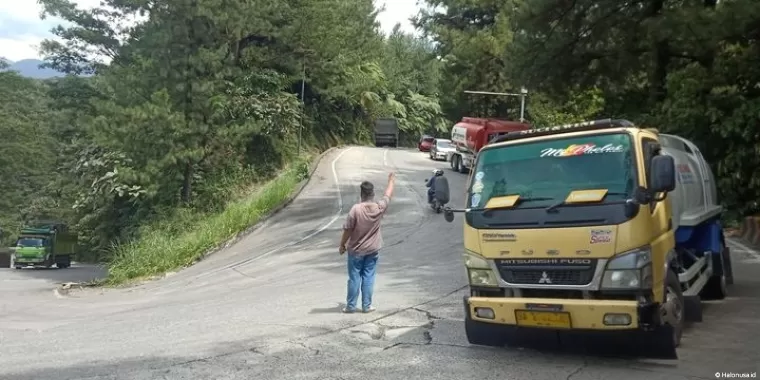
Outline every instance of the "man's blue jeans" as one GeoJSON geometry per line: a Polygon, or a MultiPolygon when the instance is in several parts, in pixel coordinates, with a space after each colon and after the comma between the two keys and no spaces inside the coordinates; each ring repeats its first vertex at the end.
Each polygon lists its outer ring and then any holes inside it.
{"type": "Polygon", "coordinates": [[[356,310],[356,304],[360,290],[362,297],[362,309],[366,310],[371,306],[376,269],[376,265],[378,260],[378,252],[362,256],[358,256],[347,254],[348,281],[347,294],[347,310],[356,310]]]}
{"type": "Polygon", "coordinates": [[[428,202],[429,204],[433,202],[434,193],[434,189],[431,187],[432,188],[428,188],[427,193],[428,202]]]}

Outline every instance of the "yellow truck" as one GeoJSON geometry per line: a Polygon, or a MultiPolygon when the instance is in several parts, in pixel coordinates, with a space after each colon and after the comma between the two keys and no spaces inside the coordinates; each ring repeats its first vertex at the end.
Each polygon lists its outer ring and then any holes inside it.
{"type": "Polygon", "coordinates": [[[564,345],[613,343],[610,352],[666,359],[677,359],[676,348],[680,343],[685,321],[701,321],[701,298],[724,299],[733,280],[730,258],[720,219],[723,210],[718,201],[714,174],[694,143],[679,136],[659,133],[656,129],[638,127],[629,121],[608,119],[510,133],[496,138],[481,150],[468,178],[465,209],[445,209],[444,218],[451,223],[456,212],[464,215],[464,258],[470,293],[464,300],[466,334],[470,344],[492,346],[531,346],[538,342],[564,345]]]}

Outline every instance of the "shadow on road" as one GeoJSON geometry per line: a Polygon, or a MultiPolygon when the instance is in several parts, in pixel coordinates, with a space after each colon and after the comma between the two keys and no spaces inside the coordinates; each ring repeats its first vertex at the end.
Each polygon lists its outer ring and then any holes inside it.
{"type": "Polygon", "coordinates": [[[260,345],[251,341],[237,341],[220,343],[213,350],[186,357],[138,357],[113,361],[43,369],[14,373],[8,378],[16,380],[121,379],[139,380],[158,379],[204,379],[220,378],[221,373],[225,379],[320,379],[353,378],[370,380],[439,378],[444,379],[494,378],[493,373],[501,374],[501,378],[529,378],[535,380],[551,380],[569,378],[574,374],[585,372],[580,378],[605,378],[665,380],[704,377],[704,370],[684,363],[648,363],[638,360],[626,360],[596,357],[592,360],[584,356],[589,353],[571,349],[564,352],[541,352],[530,349],[496,348],[470,346],[461,341],[461,337],[439,336],[436,331],[440,328],[452,329],[448,324],[462,322],[443,320],[433,320],[424,326],[411,327],[385,325],[382,319],[375,324],[354,326],[324,334],[315,334],[313,338],[295,342],[283,341],[268,345],[260,345]],[[336,368],[340,368],[345,377],[338,377],[336,368]]]}
{"type": "Polygon", "coordinates": [[[10,277],[18,279],[23,279],[46,280],[52,283],[83,282],[88,282],[103,278],[107,275],[107,270],[104,266],[88,264],[75,264],[70,267],[65,269],[51,268],[30,268],[14,269],[4,268],[0,269],[0,279],[10,277]]]}
{"type": "Polygon", "coordinates": [[[336,306],[332,307],[318,308],[314,308],[308,313],[311,314],[343,314],[342,311],[343,307],[345,307],[345,303],[337,303],[336,306]]]}

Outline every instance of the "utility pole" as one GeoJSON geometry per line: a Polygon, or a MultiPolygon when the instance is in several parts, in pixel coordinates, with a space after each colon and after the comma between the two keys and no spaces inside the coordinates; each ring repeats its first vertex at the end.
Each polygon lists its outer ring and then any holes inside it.
{"type": "Polygon", "coordinates": [[[302,154],[301,153],[302,137],[302,132],[305,115],[305,85],[306,69],[306,65],[305,54],[302,63],[302,72],[301,95],[301,114],[299,126],[298,137],[298,155],[302,154]]]}
{"type": "Polygon", "coordinates": [[[480,91],[472,91],[466,90],[465,93],[472,94],[488,95],[499,96],[509,96],[520,97],[521,101],[520,114],[520,122],[525,122],[525,101],[528,91],[526,88],[522,87],[519,93],[503,93],[480,91]]]}

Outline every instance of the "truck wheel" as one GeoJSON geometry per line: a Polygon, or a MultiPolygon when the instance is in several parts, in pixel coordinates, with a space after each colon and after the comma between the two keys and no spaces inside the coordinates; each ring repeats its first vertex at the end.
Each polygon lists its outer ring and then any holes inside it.
{"type": "Polygon", "coordinates": [[[453,171],[458,171],[458,167],[459,157],[458,155],[455,155],[453,156],[452,157],[450,166],[453,171]]]}
{"type": "Polygon", "coordinates": [[[664,289],[664,300],[660,307],[661,323],[670,325],[673,329],[672,341],[675,347],[679,346],[683,335],[684,317],[684,300],[681,285],[675,272],[668,268],[664,289]]]}
{"type": "Polygon", "coordinates": [[[468,170],[464,165],[462,162],[462,160],[461,159],[458,163],[458,171],[463,174],[465,174],[469,171],[468,170]]]}
{"type": "Polygon", "coordinates": [[[722,257],[724,261],[723,262],[725,266],[724,268],[726,279],[726,285],[734,285],[734,278],[733,274],[732,261],[730,251],[730,247],[726,246],[725,241],[722,241],[723,255],[722,257]]]}
{"type": "Polygon", "coordinates": [[[59,269],[63,269],[68,268],[71,266],[71,256],[61,256],[56,258],[56,264],[59,269]]]}
{"type": "Polygon", "coordinates": [[[713,276],[709,279],[705,286],[702,290],[700,295],[703,299],[710,300],[720,300],[725,298],[728,294],[727,288],[728,268],[730,264],[730,253],[724,243],[721,243],[721,253],[718,257],[722,274],[713,276]]]}

